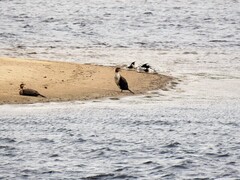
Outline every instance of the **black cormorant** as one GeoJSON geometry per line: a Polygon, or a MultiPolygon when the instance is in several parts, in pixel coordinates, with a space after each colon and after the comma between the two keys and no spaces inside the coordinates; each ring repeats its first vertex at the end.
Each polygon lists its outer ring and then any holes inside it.
{"type": "Polygon", "coordinates": [[[127,68],[131,69],[136,68],[135,65],[135,61],[131,63],[127,68]]]}
{"type": "Polygon", "coordinates": [[[115,76],[114,78],[117,85],[121,90],[122,93],[123,90],[127,90],[134,94],[134,92],[133,92],[128,88],[128,84],[125,78],[121,76],[119,72],[120,72],[120,68],[119,67],[115,69],[115,76]]]}
{"type": "Polygon", "coordinates": [[[143,68],[151,68],[151,67],[148,63],[146,63],[140,66],[143,68]]]}

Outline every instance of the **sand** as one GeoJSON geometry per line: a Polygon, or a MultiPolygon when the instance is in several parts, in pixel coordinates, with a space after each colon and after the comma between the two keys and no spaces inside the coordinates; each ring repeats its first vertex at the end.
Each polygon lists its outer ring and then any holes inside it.
{"type": "MultiPolygon", "coordinates": [[[[115,67],[109,67],[94,65],[83,64],[53,61],[18,59],[20,58],[4,58],[0,58],[0,104],[26,104],[42,102],[54,102],[65,101],[86,100],[110,97],[118,98],[124,96],[131,96],[134,95],[127,91],[121,92],[114,81],[114,71],[115,67]],[[36,89],[40,93],[48,98],[24,96],[19,95],[19,87],[20,83],[26,84],[26,88],[36,89]]],[[[127,79],[130,88],[136,95],[145,93],[148,91],[165,88],[166,86],[173,78],[164,75],[144,73],[139,73],[135,71],[122,70],[120,74],[127,79]]]]}

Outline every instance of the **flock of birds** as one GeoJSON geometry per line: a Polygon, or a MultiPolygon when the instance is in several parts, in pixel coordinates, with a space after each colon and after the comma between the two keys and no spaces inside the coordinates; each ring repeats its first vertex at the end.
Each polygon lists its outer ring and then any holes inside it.
{"type": "Polygon", "coordinates": [[[136,66],[135,60],[134,62],[132,62],[128,67],[127,65],[127,69],[136,69],[138,73],[139,72],[143,72],[152,73],[156,73],[156,71],[147,63],[143,64],[139,66],[136,66]]]}
{"type": "MultiPolygon", "coordinates": [[[[117,67],[115,70],[115,77],[114,77],[116,85],[120,88],[121,92],[123,92],[123,90],[127,90],[133,94],[135,93],[129,89],[127,80],[120,74],[121,68],[117,67]]],[[[138,73],[139,72],[155,73],[153,72],[155,72],[148,63],[146,63],[138,67],[136,65],[134,60],[128,67],[127,65],[127,69],[136,69],[138,73]]],[[[45,98],[46,98],[45,96],[41,94],[37,91],[33,89],[25,88],[24,89],[25,84],[23,83],[20,84],[20,89],[19,94],[25,96],[35,96],[35,97],[39,96],[45,98]]]]}

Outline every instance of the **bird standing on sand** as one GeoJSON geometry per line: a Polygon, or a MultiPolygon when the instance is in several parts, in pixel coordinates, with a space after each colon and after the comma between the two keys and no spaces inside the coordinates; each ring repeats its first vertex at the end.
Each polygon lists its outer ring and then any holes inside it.
{"type": "Polygon", "coordinates": [[[46,98],[45,96],[41,95],[38,91],[31,89],[24,89],[24,85],[26,84],[21,83],[20,85],[20,89],[19,94],[25,96],[40,96],[46,98]]]}
{"type": "Polygon", "coordinates": [[[120,68],[118,66],[115,70],[115,76],[114,78],[117,85],[121,90],[122,93],[123,90],[127,90],[134,94],[134,92],[133,92],[128,88],[128,84],[125,78],[121,76],[119,72],[120,72],[120,68]]]}

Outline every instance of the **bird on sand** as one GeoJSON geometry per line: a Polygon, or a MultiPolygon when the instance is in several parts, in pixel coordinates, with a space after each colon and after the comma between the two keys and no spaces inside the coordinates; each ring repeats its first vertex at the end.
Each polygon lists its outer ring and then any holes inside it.
{"type": "Polygon", "coordinates": [[[153,69],[152,68],[148,63],[144,63],[146,64],[142,64],[141,66],[137,67],[137,72],[142,72],[151,73],[155,73],[157,72],[153,69]]]}
{"type": "Polygon", "coordinates": [[[148,68],[144,68],[144,70],[143,68],[144,72],[149,73],[156,73],[156,71],[150,67],[148,68]]]}
{"type": "Polygon", "coordinates": [[[151,68],[151,66],[147,63],[146,63],[142,65],[141,64],[141,68],[151,68]]]}
{"type": "Polygon", "coordinates": [[[46,98],[46,97],[41,94],[37,91],[32,89],[24,89],[25,84],[23,83],[20,84],[20,89],[19,94],[25,96],[40,96],[46,98]]]}
{"type": "Polygon", "coordinates": [[[127,81],[124,77],[120,75],[120,70],[121,70],[118,66],[115,70],[115,78],[114,76],[115,82],[117,85],[121,90],[122,93],[123,90],[127,90],[134,94],[134,92],[133,92],[129,89],[127,81]]]}
{"type": "Polygon", "coordinates": [[[135,61],[133,62],[126,68],[131,69],[136,68],[135,65],[135,61]]]}

